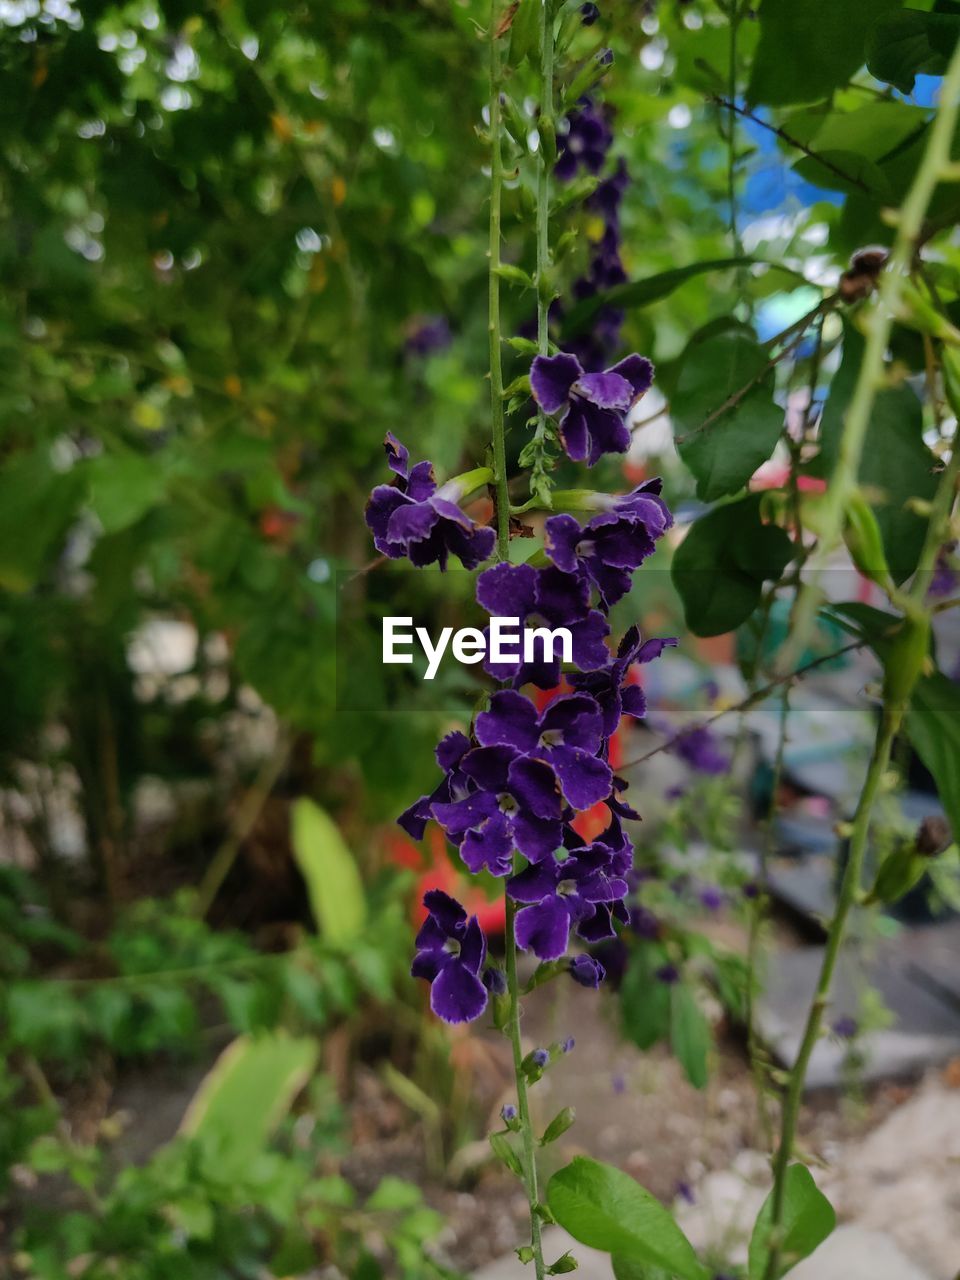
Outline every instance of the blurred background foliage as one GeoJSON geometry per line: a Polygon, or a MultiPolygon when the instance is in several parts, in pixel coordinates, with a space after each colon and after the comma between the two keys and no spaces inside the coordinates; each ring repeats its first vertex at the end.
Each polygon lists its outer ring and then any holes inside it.
{"type": "MultiPolygon", "coordinates": [[[[455,1087],[444,1044],[424,1030],[408,982],[407,877],[386,857],[382,828],[428,783],[438,730],[469,711],[462,681],[404,687],[402,710],[384,705],[377,620],[400,575],[372,565],[362,506],[384,470],[380,441],[389,429],[446,475],[483,462],[487,447],[485,54],[477,32],[489,16],[480,0],[327,0],[323,3],[1,0],[0,197],[0,769],[5,831],[26,866],[0,866],[0,979],[3,983],[2,1165],[60,1173],[90,1190],[95,1157],[59,1131],[41,1068],[70,1081],[98,1062],[188,1051],[211,1020],[233,1033],[308,1036],[344,1025],[448,1096],[455,1087]],[[337,653],[371,678],[362,700],[337,699],[337,653]],[[303,823],[291,853],[291,806],[308,795],[321,818],[303,823]],[[322,886],[334,880],[349,909],[324,919],[322,886]]],[[[649,353],[659,369],[652,418],[669,398],[675,424],[695,425],[733,390],[731,368],[759,368],[768,342],[836,289],[855,249],[893,238],[885,210],[904,200],[928,136],[935,85],[960,29],[960,7],[949,0],[863,7],[861,0],[763,1],[758,14],[728,0],[601,0],[599,22],[573,32],[568,82],[605,46],[615,54],[604,95],[629,178],[622,209],[624,350],[649,353]]],[[[714,433],[722,456],[654,443],[672,504],[688,516],[737,493],[774,451],[792,395],[811,384],[821,400],[838,365],[831,421],[838,423],[859,357],[856,311],[796,352],[714,433]]],[[[101,1203],[97,1229],[68,1220],[61,1242],[25,1237],[35,1275],[61,1277],[61,1261],[170,1224],[149,1200],[159,1179],[202,1277],[220,1275],[236,1203],[189,1151],[190,1135],[101,1203]]],[[[895,387],[883,393],[899,448],[867,451],[885,536],[903,577],[916,561],[922,522],[902,504],[927,492],[939,413],[924,396],[925,346],[914,314],[894,326],[895,387]]],[[[747,603],[699,627],[696,589],[683,598],[688,624],[709,634],[747,623],[780,559],[747,572],[730,549],[755,535],[760,503],[748,498],[721,517],[731,534],[701,540],[699,567],[747,603]]],[[[533,268],[534,73],[516,59],[507,78],[517,170],[504,193],[504,259],[533,268]]],[[[302,1240],[330,1232],[324,1206],[353,1191],[328,1181],[303,1205],[268,1203],[240,1261],[288,1247],[292,1272],[302,1240]]],[[[957,186],[943,183],[929,211],[930,277],[944,312],[958,321],[957,186]]],[[[595,212],[560,192],[558,288],[565,309],[603,228],[595,212]]],[[[427,1275],[420,1246],[433,1229],[405,1190],[384,1192],[399,1274],[427,1275]]],[[[683,629],[681,601],[659,573],[619,613],[652,610],[669,631],[683,629]]],[[[470,585],[419,574],[418,601],[437,617],[465,607],[470,585]]],[[[534,295],[505,284],[505,333],[529,332],[534,295]]],[[[348,1275],[378,1276],[362,1244],[364,1205],[344,1250],[348,1275]]],[[[147,1248],[137,1278],[187,1274],[147,1248]]],[[[607,460],[591,474],[597,489],[624,487],[622,465],[607,460]]],[[[717,793],[708,807],[729,847],[729,796],[717,793]]],[[[803,460],[814,477],[832,449],[827,412],[822,444],[803,460]]],[[[525,439],[523,410],[513,413],[508,446],[514,463],[525,439]]],[[[650,1041],[650,1021],[633,1007],[633,1039],[650,1041]]],[[[527,356],[509,356],[506,381],[524,373],[527,356]]],[[[660,954],[642,954],[631,972],[641,979],[660,954]]],[[[690,1075],[701,1075],[706,1050],[698,1040],[690,1075]]],[[[297,1144],[275,1159],[306,1160],[297,1144]]]]}

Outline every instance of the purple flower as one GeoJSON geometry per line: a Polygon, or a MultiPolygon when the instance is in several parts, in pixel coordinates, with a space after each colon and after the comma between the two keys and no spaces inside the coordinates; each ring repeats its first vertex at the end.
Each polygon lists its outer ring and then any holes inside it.
{"type": "Polygon", "coordinates": [[[435,751],[438,764],[444,772],[444,777],[432,793],[422,796],[397,819],[399,825],[415,840],[422,840],[427,824],[433,816],[432,809],[434,803],[443,803],[462,798],[469,792],[471,785],[469,778],[459,768],[460,762],[470,749],[471,742],[462,732],[454,731],[442,738],[435,751]]]}
{"type": "Polygon", "coordinates": [[[607,111],[602,107],[596,106],[588,97],[568,115],[568,130],[558,136],[558,154],[554,172],[559,181],[570,181],[583,169],[592,174],[597,174],[601,171],[613,139],[607,111]]]}
{"type": "Polygon", "coordinates": [[[573,1036],[565,1038],[561,1045],[561,1052],[565,1054],[572,1052],[575,1046],[575,1040],[573,1036]]]}
{"type": "MultiPolygon", "coordinates": [[[[525,904],[516,916],[516,937],[518,946],[525,950],[531,950],[542,960],[559,959],[567,949],[570,929],[596,918],[598,904],[606,905],[623,899],[629,889],[624,879],[610,873],[610,853],[603,845],[590,845],[559,863],[551,858],[531,865],[508,881],[507,892],[514,900],[525,904]]],[[[607,915],[602,936],[615,936],[607,915]]],[[[599,940],[593,933],[589,940],[599,940]]]]}
{"type": "Polygon", "coordinates": [[[610,795],[612,776],[609,766],[597,756],[601,746],[602,724],[600,709],[591,697],[582,694],[568,695],[554,699],[540,715],[531,700],[516,691],[504,690],[492,695],[489,709],[476,717],[477,740],[484,746],[509,746],[519,753],[545,761],[555,772],[565,800],[576,809],[584,811],[610,795]]]}
{"type": "Polygon", "coordinates": [[[522,756],[509,746],[481,746],[468,752],[457,766],[470,781],[472,790],[460,799],[432,804],[432,814],[455,845],[469,871],[475,874],[484,869],[496,876],[508,875],[512,869],[512,855],[515,848],[532,860],[547,858],[562,842],[562,805],[560,791],[554,770],[542,761],[522,756]]]}
{"type": "Polygon", "coordinates": [[[581,20],[583,26],[592,26],[598,19],[600,15],[600,11],[596,3],[591,0],[587,0],[587,2],[582,4],[580,8],[581,20]]]}
{"type": "Polygon", "coordinates": [[[602,964],[591,956],[581,954],[569,959],[569,974],[579,985],[594,989],[598,988],[605,976],[605,970],[602,964]]]}
{"type": "Polygon", "coordinates": [[[621,202],[629,184],[629,176],[624,159],[620,157],[612,174],[600,182],[587,201],[587,207],[601,214],[608,229],[617,227],[621,202]]]}
{"type": "Polygon", "coordinates": [[[675,965],[667,963],[655,970],[654,976],[656,980],[664,984],[669,985],[677,983],[680,977],[679,971],[675,965]]]}
{"type": "MultiPolygon", "coordinates": [[[[481,573],[477,582],[476,600],[491,616],[519,618],[521,628],[529,621],[532,626],[565,627],[571,632],[571,661],[582,670],[595,670],[608,666],[612,658],[604,642],[610,628],[602,613],[590,608],[588,587],[584,581],[552,567],[536,569],[527,564],[513,565],[501,563],[481,573]]],[[[548,662],[542,658],[530,664],[522,661],[493,663],[489,658],[483,663],[488,673],[502,681],[511,681],[516,688],[531,681],[543,689],[553,688],[560,681],[561,659],[558,655],[548,662]]]]}
{"type": "Polygon", "coordinates": [[[724,896],[722,892],[718,887],[711,885],[704,885],[699,889],[698,894],[699,900],[703,907],[710,911],[716,911],[720,909],[724,902],[724,896]]]}
{"type": "Polygon", "coordinates": [[[501,1116],[505,1124],[509,1124],[518,1118],[518,1112],[515,1104],[507,1103],[501,1109],[501,1116]]]}
{"type": "Polygon", "coordinates": [[[366,523],[373,533],[376,549],[393,560],[408,557],[415,566],[421,567],[437,562],[444,571],[451,553],[459,557],[465,569],[474,569],[493,553],[496,537],[493,529],[479,526],[462,511],[456,501],[463,495],[453,482],[437,490],[432,464],[423,461],[410,468],[408,450],[389,432],[384,441],[389,466],[396,476],[395,484],[375,486],[368,501],[365,514],[366,523]]]}
{"type": "Polygon", "coordinates": [[[487,992],[478,975],[486,956],[486,942],[476,916],[468,918],[460,904],[440,890],[431,890],[424,895],[423,902],[429,913],[415,939],[416,952],[411,969],[412,976],[426,978],[431,984],[431,1009],[447,1023],[460,1023],[473,1020],[481,1015],[487,1004],[487,992]]]}
{"type": "Polygon", "coordinates": [[[711,775],[720,775],[728,772],[730,767],[730,758],[721,748],[717,737],[707,726],[701,725],[683,731],[673,744],[671,750],[696,772],[711,775]]]}
{"type": "Polygon", "coordinates": [[[507,979],[503,970],[489,965],[483,972],[481,980],[491,995],[500,996],[506,994],[508,987],[507,979]]]}
{"type": "Polygon", "coordinates": [[[626,418],[633,404],[652,385],[653,365],[644,357],[633,354],[601,373],[586,373],[575,356],[567,352],[551,356],[536,356],[531,365],[531,389],[536,402],[544,412],[557,418],[564,446],[571,459],[594,465],[605,452],[622,453],[629,447],[630,439],[626,418]]]}
{"type": "Polygon", "coordinates": [[[417,356],[424,357],[444,349],[450,345],[452,338],[450,327],[446,317],[439,315],[413,316],[408,324],[405,346],[409,353],[417,356]]]}
{"type": "Polygon", "coordinates": [[[665,648],[677,645],[677,638],[656,638],[643,641],[638,627],[634,626],[628,629],[620,643],[616,660],[607,668],[598,672],[570,674],[569,681],[576,689],[589,693],[600,706],[603,716],[602,734],[608,738],[616,731],[622,715],[627,714],[637,719],[646,716],[646,698],[640,686],[626,683],[630,669],[634,663],[644,664],[658,657],[665,648]]]}
{"type": "Polygon", "coordinates": [[[549,1064],[550,1056],[548,1051],[542,1048],[536,1048],[531,1055],[531,1060],[538,1068],[544,1068],[549,1064]]]}
{"type": "Polygon", "coordinates": [[[627,594],[631,585],[631,575],[655,549],[655,542],[672,524],[672,516],[659,494],[663,483],[655,478],[627,495],[611,500],[609,508],[592,517],[583,527],[571,514],[561,514],[548,518],[545,527],[545,551],[555,565],[564,572],[583,577],[598,589],[602,605],[608,609],[627,594]]]}

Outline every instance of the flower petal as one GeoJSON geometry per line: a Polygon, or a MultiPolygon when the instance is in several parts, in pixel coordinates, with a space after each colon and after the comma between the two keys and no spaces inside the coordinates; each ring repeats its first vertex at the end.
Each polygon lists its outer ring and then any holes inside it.
{"type": "Polygon", "coordinates": [[[527,564],[517,565],[500,563],[484,571],[478,577],[476,595],[477,602],[490,614],[495,616],[524,618],[533,610],[537,577],[536,570],[527,564]]]}
{"type": "Polygon", "coordinates": [[[645,357],[632,353],[606,372],[619,375],[630,383],[633,393],[632,399],[637,399],[650,389],[653,381],[654,369],[651,361],[645,357]]]}
{"type": "Polygon", "coordinates": [[[609,796],[612,784],[612,772],[607,764],[594,755],[580,749],[560,746],[550,749],[549,758],[559,778],[565,799],[577,810],[586,810],[609,796]]]}
{"type": "Polygon", "coordinates": [[[552,768],[544,762],[520,756],[509,765],[509,790],[523,809],[542,819],[559,819],[561,812],[561,799],[556,776],[552,768]]]}
{"type": "Polygon", "coordinates": [[[545,551],[556,567],[567,574],[576,574],[579,569],[577,550],[578,544],[583,535],[582,527],[572,515],[560,514],[547,519],[544,526],[545,536],[545,551]]]}
{"type": "Polygon", "coordinates": [[[480,979],[463,964],[455,961],[445,966],[432,983],[431,992],[431,1007],[434,1013],[447,1023],[456,1024],[474,1020],[481,1015],[486,1007],[488,998],[487,991],[480,979]]]}
{"type": "Polygon", "coordinates": [[[585,374],[577,380],[575,391],[593,404],[601,408],[625,410],[629,408],[633,397],[633,391],[630,381],[614,372],[585,374]]]}
{"type": "Polygon", "coordinates": [[[531,391],[536,402],[545,413],[555,415],[567,405],[573,385],[583,373],[582,367],[574,355],[559,353],[553,356],[536,356],[532,361],[530,373],[531,391]]]}
{"type": "Polygon", "coordinates": [[[543,899],[540,903],[522,908],[516,916],[515,927],[517,945],[524,950],[532,950],[542,960],[552,960],[561,957],[566,950],[569,938],[570,916],[564,903],[555,895],[543,899]]]}
{"type": "Polygon", "coordinates": [[[530,700],[521,694],[511,691],[499,691],[492,696],[488,710],[479,714],[476,719],[475,728],[478,741],[484,746],[508,745],[521,752],[528,752],[534,749],[539,738],[537,710],[530,700]]]}

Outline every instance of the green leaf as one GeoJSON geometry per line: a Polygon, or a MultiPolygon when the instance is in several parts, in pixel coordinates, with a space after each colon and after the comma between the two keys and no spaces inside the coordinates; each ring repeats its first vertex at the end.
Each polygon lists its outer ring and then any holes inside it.
{"type": "Polygon", "coordinates": [[[422,1204],[423,1197],[420,1190],[415,1184],[394,1176],[386,1176],[380,1182],[366,1202],[365,1209],[370,1212],[379,1211],[392,1211],[409,1210],[422,1204]]]}
{"type": "MultiPolygon", "coordinates": [[[[873,507],[879,525],[890,570],[897,584],[905,580],[915,569],[926,531],[926,521],[904,506],[909,498],[931,499],[936,489],[935,458],[923,440],[922,405],[914,392],[907,386],[881,388],[876,394],[861,463],[859,479],[873,507]]],[[[821,456],[828,477],[839,455],[845,415],[853,394],[863,356],[864,340],[858,331],[849,325],[845,327],[842,363],[833,380],[823,414],[821,426],[821,456]]]]}
{"type": "MultiPolygon", "coordinates": [[[[847,82],[864,63],[868,25],[862,0],[764,0],[760,10],[760,38],[747,91],[748,102],[778,105],[819,101],[847,82]]],[[[871,0],[868,16],[875,18],[899,7],[902,0],[871,0]]]]}
{"type": "Polygon", "coordinates": [[[697,480],[697,496],[706,502],[738,492],[773,451],[783,428],[783,409],[773,401],[774,371],[768,367],[769,356],[746,331],[736,328],[690,344],[686,350],[671,405],[680,456],[697,480]],[[755,384],[735,404],[716,417],[712,416],[729,398],[751,384],[755,384]]]}
{"type": "Polygon", "coordinates": [[[883,16],[871,27],[866,46],[867,69],[878,79],[892,84],[903,93],[912,93],[916,75],[943,75],[960,35],[960,14],[928,12],[910,8],[901,12],[883,16]]]}
{"type": "Polygon", "coordinates": [[[119,457],[104,455],[92,461],[88,468],[91,506],[106,534],[115,533],[135,523],[162,499],[166,484],[166,475],[156,459],[135,455],[119,457]]]}
{"type": "Polygon", "coordinates": [[[919,678],[906,718],[906,728],[911,744],[935,780],[939,797],[956,837],[960,831],[960,687],[940,672],[919,678]]]}
{"type": "Polygon", "coordinates": [[[233,1041],[221,1054],[192,1099],[181,1123],[180,1132],[198,1141],[222,1181],[243,1177],[251,1161],[259,1155],[314,1069],[317,1057],[316,1041],[306,1038],[295,1038],[283,1032],[253,1038],[242,1036],[233,1041]]]}
{"type": "MultiPolygon", "coordinates": [[[[803,1164],[793,1164],[786,1172],[782,1223],[783,1237],[780,1268],[773,1280],[777,1280],[797,1263],[811,1254],[833,1230],[836,1220],[835,1212],[827,1199],[817,1187],[811,1174],[803,1164]]],[[[769,1257],[769,1239],[772,1210],[772,1190],[763,1205],[756,1221],[749,1246],[748,1280],[764,1280],[769,1257]]]]}
{"type": "Polygon", "coordinates": [[[630,309],[646,306],[667,296],[691,278],[712,271],[729,269],[754,263],[756,259],[749,257],[735,257],[704,260],[669,270],[635,281],[627,282],[583,300],[570,309],[564,324],[564,334],[575,334],[582,331],[600,308],[608,305],[630,309]]]}
{"type": "Polygon", "coordinates": [[[539,50],[542,5],[540,0],[521,0],[510,29],[510,63],[516,66],[539,50]]]}
{"type": "Polygon", "coordinates": [[[708,1080],[708,1057],[712,1042],[709,1025],[692,991],[684,985],[677,983],[671,989],[671,1016],[670,1031],[672,1051],[682,1066],[690,1083],[699,1089],[705,1088],[708,1080]]]}
{"type": "Polygon", "coordinates": [[[557,1220],[575,1239],[588,1246],[662,1268],[679,1280],[706,1280],[708,1273],[698,1260],[694,1249],[670,1214],[655,1197],[627,1174],[613,1167],[585,1157],[578,1157],[549,1180],[546,1199],[557,1220]]]}
{"type": "Polygon", "coordinates": [[[793,172],[818,187],[847,194],[867,193],[881,201],[887,201],[893,196],[887,177],[876,163],[859,153],[841,149],[818,150],[815,156],[805,156],[793,166],[793,172]]]}
{"type": "Polygon", "coordinates": [[[662,947],[647,944],[637,947],[632,953],[620,990],[621,1015],[624,1034],[643,1051],[667,1038],[670,1028],[670,1008],[669,987],[655,978],[655,970],[668,959],[662,947]]]}
{"type": "Polygon", "coordinates": [[[28,591],[41,575],[47,563],[57,554],[84,494],[85,482],[79,467],[63,473],[53,471],[44,449],[13,456],[0,468],[0,588],[16,592],[28,591]]]}
{"type": "Polygon", "coordinates": [[[644,1263],[618,1255],[614,1255],[611,1260],[615,1280],[671,1280],[668,1273],[657,1267],[651,1267],[644,1263]]]}
{"type": "Polygon", "coordinates": [[[673,582],[683,602],[687,625],[698,636],[714,636],[734,630],[747,619],[758,605],[764,580],[778,580],[794,554],[794,546],[785,531],[776,526],[763,524],[760,517],[761,495],[751,495],[745,499],[718,507],[693,523],[674,556],[671,569],[673,582]]]}
{"type": "Polygon", "coordinates": [[[366,898],[356,862],[338,828],[326,813],[308,798],[300,798],[292,808],[292,840],[294,856],[306,882],[313,916],[319,931],[332,945],[343,946],[351,942],[362,932],[367,916],[366,898]]]}

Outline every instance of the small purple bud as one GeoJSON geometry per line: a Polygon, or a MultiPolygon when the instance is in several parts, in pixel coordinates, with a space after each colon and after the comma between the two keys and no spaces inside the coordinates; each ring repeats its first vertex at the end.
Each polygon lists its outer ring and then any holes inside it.
{"type": "Polygon", "coordinates": [[[600,11],[598,5],[589,1],[581,5],[580,11],[582,24],[585,26],[590,26],[594,24],[600,16],[600,11]]]}
{"type": "Polygon", "coordinates": [[[571,1052],[575,1046],[575,1039],[572,1037],[568,1037],[562,1042],[561,1050],[565,1055],[571,1052]]]}
{"type": "Polygon", "coordinates": [[[676,1195],[691,1205],[695,1203],[695,1197],[692,1189],[687,1181],[681,1180],[677,1182],[676,1195]]]}
{"type": "Polygon", "coordinates": [[[749,900],[755,900],[759,895],[759,886],[756,881],[750,880],[745,883],[742,888],[742,892],[744,897],[749,900]]]}
{"type": "Polygon", "coordinates": [[[675,965],[669,963],[660,967],[656,970],[654,975],[657,980],[665,984],[674,984],[679,981],[680,976],[679,971],[675,965]]]}
{"type": "Polygon", "coordinates": [[[541,1047],[532,1052],[531,1058],[534,1064],[538,1067],[543,1068],[547,1066],[549,1062],[549,1052],[541,1047]]]}
{"type": "Polygon", "coordinates": [[[506,977],[503,971],[492,966],[485,969],[482,975],[482,981],[484,985],[493,996],[500,996],[506,994],[507,990],[507,982],[506,977]]]}
{"type": "Polygon", "coordinates": [[[605,975],[605,969],[598,961],[588,955],[578,955],[570,960],[569,971],[572,978],[581,985],[590,988],[598,988],[605,975]]]}
{"type": "Polygon", "coordinates": [[[611,1082],[614,1093],[621,1096],[626,1090],[626,1082],[623,1076],[619,1074],[613,1076],[611,1082]]]}
{"type": "Polygon", "coordinates": [[[852,1039],[856,1036],[858,1029],[858,1024],[856,1019],[851,1016],[842,1016],[833,1022],[831,1029],[835,1035],[842,1039],[852,1039]]]}
{"type": "Polygon", "coordinates": [[[597,53],[597,62],[599,66],[606,67],[612,65],[614,58],[613,52],[610,48],[606,48],[597,53]]]}
{"type": "Polygon", "coordinates": [[[501,1117],[505,1124],[509,1124],[513,1121],[517,1119],[518,1114],[516,1106],[510,1103],[506,1103],[501,1110],[501,1117]]]}

